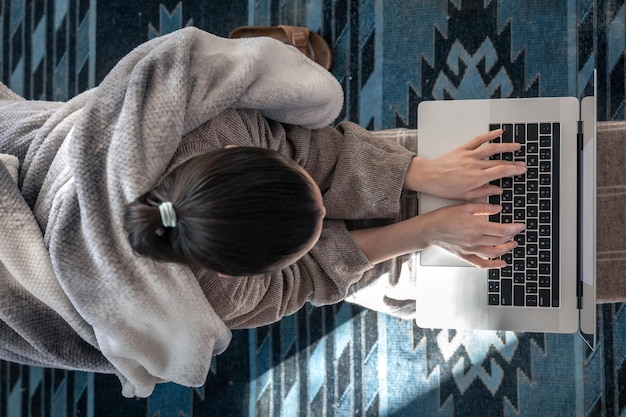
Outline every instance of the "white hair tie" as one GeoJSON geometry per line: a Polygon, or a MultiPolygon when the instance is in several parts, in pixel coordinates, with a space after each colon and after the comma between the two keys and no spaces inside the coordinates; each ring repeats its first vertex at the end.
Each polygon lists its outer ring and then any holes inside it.
{"type": "Polygon", "coordinates": [[[160,213],[162,223],[163,227],[168,227],[172,228],[176,227],[177,223],[177,217],[174,208],[173,204],[170,202],[164,202],[158,205],[160,213]]]}

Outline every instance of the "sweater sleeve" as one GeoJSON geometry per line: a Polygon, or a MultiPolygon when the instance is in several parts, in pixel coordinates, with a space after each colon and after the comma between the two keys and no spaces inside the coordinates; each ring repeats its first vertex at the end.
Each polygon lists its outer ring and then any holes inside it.
{"type": "Polygon", "coordinates": [[[350,122],[342,122],[335,128],[330,127],[313,131],[308,157],[303,166],[315,179],[322,191],[328,218],[348,220],[357,220],[379,218],[397,218],[400,208],[400,201],[405,179],[411,160],[415,155],[397,142],[380,138],[360,126],[350,122]]]}

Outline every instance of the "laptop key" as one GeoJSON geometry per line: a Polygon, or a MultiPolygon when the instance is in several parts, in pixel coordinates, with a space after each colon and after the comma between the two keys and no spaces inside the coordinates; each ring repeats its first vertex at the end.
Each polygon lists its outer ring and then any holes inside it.
{"type": "Polygon", "coordinates": [[[527,141],[537,141],[539,136],[538,124],[534,123],[532,123],[527,125],[527,141]]]}
{"type": "Polygon", "coordinates": [[[522,285],[514,285],[513,305],[518,306],[524,306],[525,296],[525,287],[522,285]]]}
{"type": "Polygon", "coordinates": [[[550,290],[548,289],[540,289],[539,292],[538,296],[539,306],[544,307],[551,307],[550,290]]]}
{"type": "Polygon", "coordinates": [[[501,292],[500,297],[501,305],[509,305],[507,306],[513,305],[513,283],[512,279],[501,279],[501,292]]]}
{"type": "Polygon", "coordinates": [[[500,300],[500,295],[498,294],[490,294],[489,293],[488,298],[489,305],[496,306],[500,304],[499,302],[500,300]]]}

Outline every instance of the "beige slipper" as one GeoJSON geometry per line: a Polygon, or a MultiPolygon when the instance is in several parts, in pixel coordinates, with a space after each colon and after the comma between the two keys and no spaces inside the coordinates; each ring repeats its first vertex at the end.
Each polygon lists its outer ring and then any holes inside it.
{"type": "Polygon", "coordinates": [[[332,60],[330,48],[325,40],[318,34],[304,27],[283,25],[273,27],[247,26],[238,27],[230,33],[229,38],[243,38],[265,36],[273,38],[294,46],[299,49],[302,53],[328,70],[330,69],[332,60]]]}

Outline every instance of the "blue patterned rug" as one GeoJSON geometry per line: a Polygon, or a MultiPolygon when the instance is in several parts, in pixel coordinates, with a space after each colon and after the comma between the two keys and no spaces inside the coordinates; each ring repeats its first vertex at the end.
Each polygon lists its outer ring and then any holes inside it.
{"type": "MultiPolygon", "coordinates": [[[[417,104],[424,99],[582,95],[591,84],[593,68],[598,68],[599,120],[624,120],[625,92],[626,6],[623,0],[449,0],[233,0],[229,1],[69,0],[0,0],[0,79],[27,98],[64,100],[98,83],[122,55],[150,38],[191,24],[224,37],[236,26],[290,24],[307,26],[323,35],[335,51],[332,71],[347,92],[342,117],[370,128],[417,127],[417,104]]],[[[27,367],[0,361],[0,417],[120,416],[129,417],[271,416],[276,417],[305,416],[626,416],[626,307],[620,304],[598,307],[599,346],[592,353],[578,336],[505,332],[463,332],[420,329],[416,325],[346,304],[317,309],[309,307],[275,325],[255,330],[235,332],[229,351],[215,359],[207,384],[198,390],[162,384],[148,400],[122,399],[116,377],[27,367]]]]}

